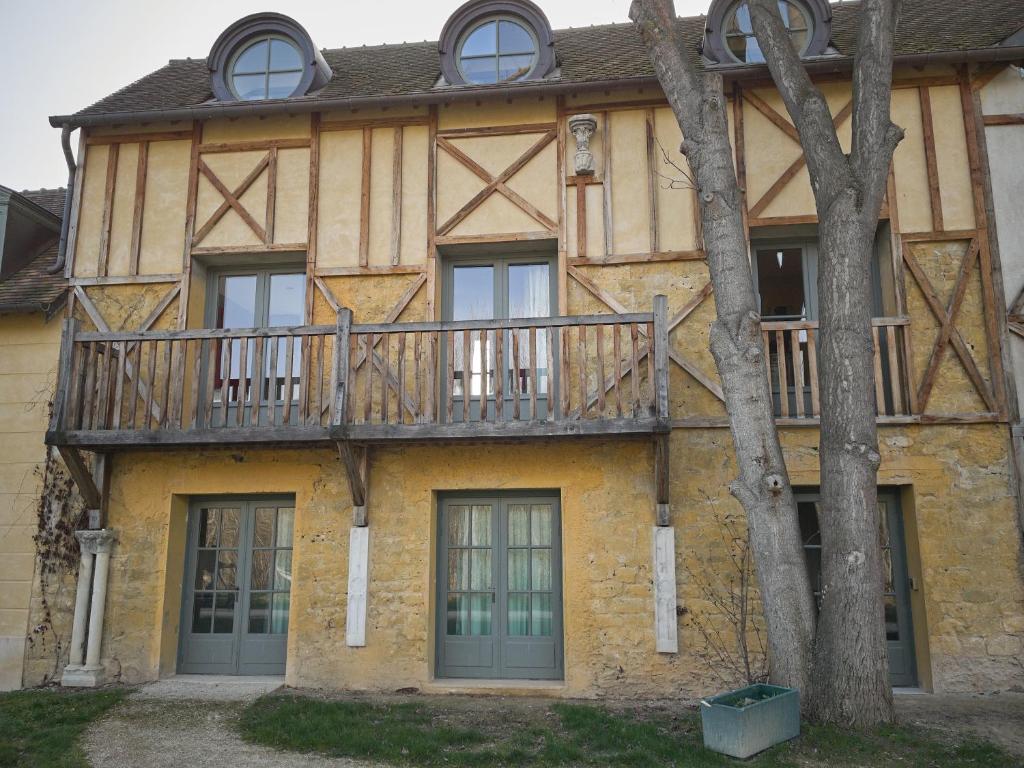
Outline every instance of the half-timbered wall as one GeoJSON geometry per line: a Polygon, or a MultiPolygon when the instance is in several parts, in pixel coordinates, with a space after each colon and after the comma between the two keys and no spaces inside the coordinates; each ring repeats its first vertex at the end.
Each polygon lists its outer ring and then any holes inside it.
{"type": "MultiPolygon", "coordinates": [[[[440,316],[440,262],[454,250],[505,243],[547,251],[557,258],[560,313],[648,312],[655,292],[668,296],[673,508],[677,510],[679,602],[692,611],[711,611],[693,573],[720,573],[726,558],[712,512],[735,504],[724,490],[733,470],[723,398],[707,342],[714,306],[697,213],[677,126],[659,92],[648,88],[529,99],[126,128],[92,132],[83,142],[72,232],[73,311],[86,328],[167,328],[201,324],[205,267],[231,255],[266,262],[285,257],[307,260],[309,321],[330,324],[341,306],[352,307],[357,323],[417,320],[440,316]],[[577,177],[569,116],[593,113],[595,174],[577,177]]],[[[152,562],[167,562],[180,520],[166,520],[168,504],[188,493],[298,491],[295,606],[288,665],[289,683],[387,687],[430,683],[429,488],[546,487],[561,482],[575,494],[566,504],[567,545],[584,565],[566,570],[567,695],[679,693],[707,684],[699,633],[681,618],[681,657],[658,657],[648,645],[644,620],[620,617],[651,613],[649,567],[650,500],[647,475],[624,475],[620,463],[650,460],[648,448],[523,443],[476,448],[387,448],[374,469],[375,548],[366,649],[343,649],[337,633],[345,617],[343,585],[347,494],[335,456],[254,451],[251,463],[224,455],[126,454],[115,463],[111,519],[137,556],[114,562],[138,596],[110,620],[128,631],[109,647],[134,680],[156,677],[167,650],[152,630],[175,611],[174,596],[153,574],[152,562]],[[619,618],[603,608],[611,599],[623,608],[619,618]],[[175,473],[161,472],[160,462],[175,462],[175,473]]],[[[997,280],[985,203],[974,96],[986,72],[936,69],[898,71],[892,114],[907,133],[895,156],[883,217],[890,232],[888,305],[905,323],[899,351],[907,360],[906,415],[882,419],[880,483],[903,487],[920,589],[915,598],[922,683],[946,690],[995,690],[1018,673],[1011,658],[1022,649],[1024,594],[1016,570],[1019,548],[1006,445],[1007,393],[1002,371],[997,280]]],[[[747,82],[730,87],[730,116],[749,229],[815,225],[814,207],[794,128],[769,85],[747,82]]],[[[795,483],[819,483],[814,421],[783,420],[783,438],[795,483]]],[[[849,141],[849,85],[838,78],[823,84],[843,141],[849,141]]]]}

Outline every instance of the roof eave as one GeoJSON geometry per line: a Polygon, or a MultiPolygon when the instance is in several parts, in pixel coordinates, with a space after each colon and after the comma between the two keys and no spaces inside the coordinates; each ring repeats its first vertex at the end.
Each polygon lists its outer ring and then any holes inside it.
{"type": "MultiPolygon", "coordinates": [[[[656,76],[567,82],[559,80],[497,86],[456,87],[401,94],[386,94],[354,97],[310,98],[224,104],[214,103],[168,109],[50,116],[49,121],[53,127],[67,126],[74,128],[126,123],[186,120],[202,120],[221,117],[230,118],[285,113],[296,114],[332,110],[437,104],[479,99],[539,95],[555,95],[605,90],[611,88],[658,85],[656,76]]],[[[930,64],[1011,61],[1024,60],[1024,46],[998,46],[986,48],[897,55],[894,64],[908,66],[922,66],[930,64]]],[[[768,70],[766,66],[736,65],[726,64],[706,68],[731,79],[762,78],[768,70]]],[[[807,69],[814,73],[851,70],[854,59],[848,56],[828,56],[807,62],[807,69]]]]}

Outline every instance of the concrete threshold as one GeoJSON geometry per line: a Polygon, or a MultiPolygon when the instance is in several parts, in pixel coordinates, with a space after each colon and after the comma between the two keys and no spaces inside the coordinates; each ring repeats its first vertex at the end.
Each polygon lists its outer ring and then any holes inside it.
{"type": "Polygon", "coordinates": [[[422,685],[421,692],[428,694],[481,694],[507,696],[546,696],[562,696],[567,688],[564,680],[525,680],[458,678],[435,679],[422,685]]]}
{"type": "Polygon", "coordinates": [[[284,676],[244,676],[183,674],[169,677],[141,686],[132,698],[145,699],[231,701],[242,701],[255,698],[274,691],[284,685],[284,676]]]}

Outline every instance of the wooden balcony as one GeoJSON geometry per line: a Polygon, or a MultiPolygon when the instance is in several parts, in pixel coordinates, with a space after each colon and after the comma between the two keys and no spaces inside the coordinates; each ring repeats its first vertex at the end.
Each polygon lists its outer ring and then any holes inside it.
{"type": "Polygon", "coordinates": [[[539,438],[581,435],[650,435],[668,432],[668,348],[665,300],[659,296],[651,313],[500,320],[352,325],[350,310],[342,309],[335,325],[256,329],[107,332],[82,331],[72,319],[65,324],[57,395],[47,442],[104,451],[120,448],[207,444],[292,444],[339,441],[370,443],[398,440],[539,438]]]}
{"type": "MultiPolygon", "coordinates": [[[[815,420],[821,415],[818,382],[817,343],[818,323],[814,321],[764,321],[762,325],[762,335],[776,415],[780,419],[815,420]]],[[[907,416],[911,413],[906,362],[908,352],[906,333],[910,318],[902,317],[873,318],[872,324],[876,411],[880,419],[907,416]]]]}

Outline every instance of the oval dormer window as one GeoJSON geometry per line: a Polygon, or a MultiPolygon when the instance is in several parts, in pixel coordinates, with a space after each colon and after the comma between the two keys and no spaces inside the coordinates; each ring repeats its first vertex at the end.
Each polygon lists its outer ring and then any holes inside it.
{"type": "Polygon", "coordinates": [[[277,36],[268,36],[252,42],[242,49],[234,58],[231,65],[231,84],[234,94],[242,100],[277,98],[286,98],[294,94],[300,83],[303,70],[302,59],[299,49],[288,39],[277,36]]]}
{"type": "MultiPolygon", "coordinates": [[[[744,0],[735,4],[727,15],[725,27],[723,31],[726,47],[735,60],[742,63],[764,63],[764,56],[754,35],[748,4],[744,0]]],[[[801,56],[805,53],[813,28],[812,20],[809,13],[798,3],[791,0],[779,0],[778,6],[783,22],[790,34],[794,47],[801,56]]]]}
{"type": "Polygon", "coordinates": [[[302,26],[289,17],[274,13],[261,13],[245,17],[228,27],[215,42],[207,59],[214,97],[222,101],[284,99],[304,96],[325,86],[332,78],[332,71],[302,26]]]}
{"type": "MultiPolygon", "coordinates": [[[[765,62],[764,55],[754,33],[750,9],[747,0],[714,0],[708,13],[701,52],[712,64],[761,64],[765,62]]],[[[826,55],[835,51],[829,47],[831,35],[831,11],[829,0],[777,0],[778,10],[784,25],[789,32],[794,48],[802,58],[826,55]]]]}
{"type": "Polygon", "coordinates": [[[513,82],[527,77],[535,66],[537,57],[537,43],[535,37],[521,24],[510,18],[493,18],[477,25],[465,34],[459,45],[458,67],[466,83],[486,84],[513,82]]]}
{"type": "Polygon", "coordinates": [[[537,6],[529,0],[469,0],[450,17],[443,28],[438,45],[443,85],[500,85],[548,77],[554,68],[554,41],[548,20],[537,6]]]}

